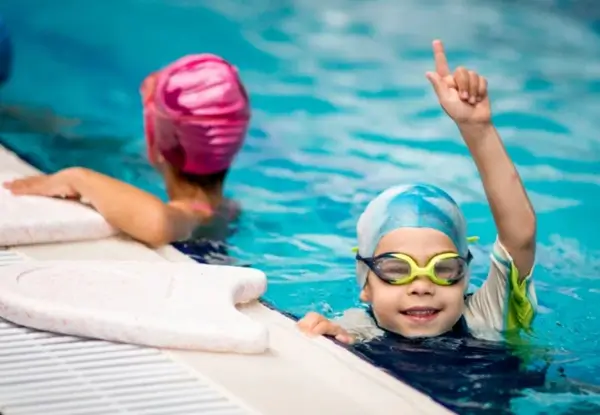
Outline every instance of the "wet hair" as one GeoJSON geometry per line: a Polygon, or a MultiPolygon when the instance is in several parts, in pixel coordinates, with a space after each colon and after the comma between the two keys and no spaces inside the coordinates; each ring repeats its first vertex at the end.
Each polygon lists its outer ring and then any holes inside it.
{"type": "Polygon", "coordinates": [[[214,173],[206,174],[195,174],[178,171],[174,171],[176,177],[184,181],[189,184],[199,187],[205,190],[212,190],[222,185],[225,180],[228,173],[230,169],[226,169],[214,173]]]}

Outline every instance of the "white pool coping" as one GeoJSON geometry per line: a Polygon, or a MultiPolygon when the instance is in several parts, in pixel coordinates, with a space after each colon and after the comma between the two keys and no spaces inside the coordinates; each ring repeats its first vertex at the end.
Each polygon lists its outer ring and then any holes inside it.
{"type": "MultiPolygon", "coordinates": [[[[211,381],[223,391],[264,415],[338,414],[343,415],[386,414],[452,414],[449,410],[436,403],[432,399],[390,376],[323,337],[311,339],[301,334],[291,319],[258,303],[258,301],[240,308],[250,317],[267,325],[270,333],[270,351],[263,355],[245,355],[174,351],[163,352],[211,381]]],[[[14,249],[38,260],[76,259],[81,260],[106,260],[179,261],[193,261],[169,245],[156,251],[126,238],[114,237],[96,241],[28,246],[21,246],[14,249]]],[[[30,174],[40,172],[0,145],[0,171],[7,170],[30,174]]]]}

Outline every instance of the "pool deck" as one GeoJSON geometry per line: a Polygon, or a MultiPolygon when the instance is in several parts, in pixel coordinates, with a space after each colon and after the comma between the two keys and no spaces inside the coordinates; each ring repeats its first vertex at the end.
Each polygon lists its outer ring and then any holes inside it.
{"type": "MultiPolygon", "coordinates": [[[[268,415],[325,414],[363,415],[388,414],[448,414],[452,413],[429,398],[378,369],[323,337],[311,339],[301,334],[295,326],[295,322],[257,302],[253,302],[240,308],[245,314],[267,326],[270,333],[270,350],[263,355],[246,355],[174,351],[162,351],[172,358],[208,379],[221,390],[262,414],[268,415]]],[[[170,246],[155,250],[122,237],[114,237],[96,241],[26,246],[21,246],[14,249],[38,260],[76,259],[81,260],[118,260],[165,261],[193,261],[170,246]]],[[[36,169],[24,162],[0,145],[0,171],[7,170],[30,174],[39,173],[36,169]]]]}

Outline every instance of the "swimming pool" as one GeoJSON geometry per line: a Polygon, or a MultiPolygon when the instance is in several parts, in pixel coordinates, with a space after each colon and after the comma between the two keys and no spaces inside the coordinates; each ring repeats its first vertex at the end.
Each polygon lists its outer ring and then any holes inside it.
{"type": "MultiPolygon", "coordinates": [[[[399,181],[428,180],[444,186],[463,204],[471,232],[482,237],[476,251],[474,285],[481,284],[495,230],[475,169],[451,122],[444,118],[422,73],[431,66],[430,39],[440,36],[445,42],[452,62],[476,67],[489,78],[497,124],[531,194],[539,219],[539,253],[536,274],[540,311],[536,324],[536,342],[553,348],[551,374],[562,367],[568,375],[590,384],[600,384],[600,322],[594,305],[600,298],[600,230],[595,214],[600,207],[600,144],[596,135],[600,125],[594,106],[600,96],[600,40],[591,27],[554,7],[527,8],[510,1],[368,1],[334,0],[266,1],[131,0],[98,2],[25,0],[1,3],[0,11],[11,26],[17,49],[15,79],[2,94],[2,100],[52,106],[57,112],[82,121],[71,129],[90,140],[72,142],[43,136],[3,133],[0,140],[48,171],[74,164],[89,166],[163,195],[157,176],[144,161],[138,85],[148,72],[185,53],[203,51],[217,53],[238,64],[251,93],[254,112],[253,129],[229,181],[228,192],[243,203],[245,211],[239,232],[231,240],[233,256],[267,271],[271,285],[265,298],[279,309],[299,316],[312,309],[331,315],[357,304],[351,253],[356,218],[368,200],[382,189],[399,181]]],[[[599,404],[598,397],[530,392],[512,402],[517,413],[562,413],[570,406],[581,410],[583,399],[599,404]]]]}

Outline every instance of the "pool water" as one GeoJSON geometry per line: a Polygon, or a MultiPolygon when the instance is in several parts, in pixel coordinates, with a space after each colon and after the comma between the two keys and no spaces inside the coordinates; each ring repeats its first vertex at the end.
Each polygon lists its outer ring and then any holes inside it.
{"type": "MultiPolygon", "coordinates": [[[[445,41],[451,65],[475,67],[489,79],[495,121],[529,191],[538,214],[538,259],[535,273],[540,309],[533,342],[551,349],[549,376],[559,376],[559,370],[581,382],[600,386],[600,314],[595,306],[600,300],[600,152],[598,102],[600,95],[600,36],[596,30],[600,8],[591,3],[585,9],[564,1],[531,1],[527,7],[515,1],[443,0],[324,0],[270,1],[130,0],[95,2],[72,0],[8,0],[0,3],[0,10],[11,27],[17,51],[15,77],[2,92],[2,101],[47,107],[76,122],[65,124],[76,138],[68,139],[37,134],[17,134],[4,123],[1,141],[47,172],[73,165],[83,165],[117,177],[164,197],[161,182],[144,158],[139,84],[147,73],[186,53],[209,52],[220,54],[237,65],[250,92],[254,110],[253,127],[228,181],[227,192],[243,204],[244,212],[239,231],[230,239],[232,257],[266,271],[270,280],[266,300],[282,311],[300,316],[311,309],[332,316],[358,304],[351,249],[355,242],[355,221],[367,202],[386,187],[400,182],[429,181],[446,188],[463,206],[471,233],[482,238],[475,250],[473,288],[480,286],[487,271],[489,250],[496,232],[476,169],[452,122],[444,116],[423,73],[432,68],[430,41],[437,36],[445,41]]],[[[528,391],[511,401],[514,414],[600,413],[600,396],[528,391]]]]}

